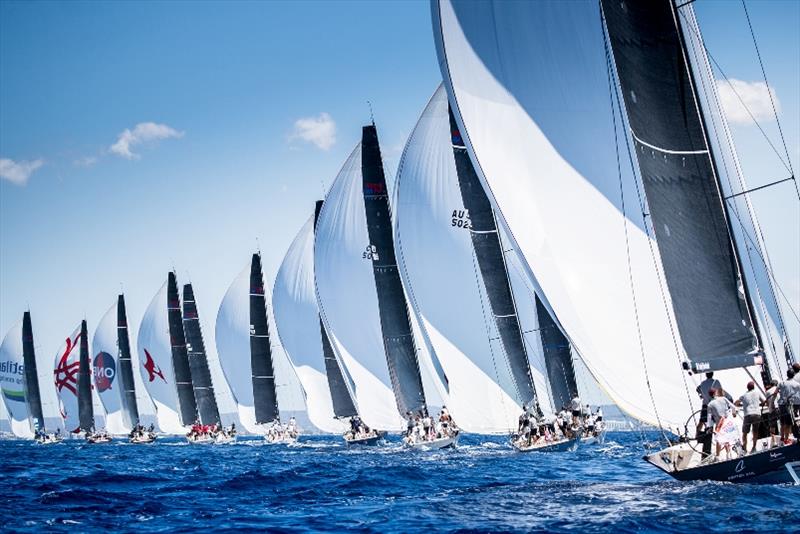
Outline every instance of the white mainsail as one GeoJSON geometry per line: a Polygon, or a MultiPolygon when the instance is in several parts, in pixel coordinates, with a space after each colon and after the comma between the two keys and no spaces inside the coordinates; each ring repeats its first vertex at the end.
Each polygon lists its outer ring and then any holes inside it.
{"type": "Polygon", "coordinates": [[[132,429],[125,427],[122,406],[124,392],[119,374],[119,355],[117,321],[117,303],[115,302],[103,316],[97,326],[92,342],[92,369],[94,390],[99,397],[106,414],[106,430],[113,434],[127,434],[132,429]]]}
{"type": "Polygon", "coordinates": [[[0,347],[0,390],[2,391],[3,403],[8,415],[11,430],[14,435],[21,438],[33,438],[33,430],[31,426],[30,415],[26,399],[22,337],[22,320],[13,325],[6,335],[0,347]]]}
{"type": "Polygon", "coordinates": [[[78,409],[78,377],[80,353],[81,327],[79,324],[71,335],[67,337],[55,355],[54,380],[58,396],[61,416],[64,421],[64,426],[67,431],[73,433],[79,432],[80,423],[78,409]]]}
{"type": "MultiPolygon", "coordinates": [[[[662,286],[661,260],[656,245],[645,230],[648,224],[637,201],[636,177],[628,166],[617,167],[617,145],[625,147],[625,133],[615,135],[602,23],[597,2],[519,2],[453,3],[445,0],[432,3],[435,38],[444,80],[471,157],[497,212],[501,213],[513,240],[575,349],[605,392],[627,413],[642,421],[673,429],[681,428],[698,403],[693,384],[681,367],[685,357],[666,288],[662,286]],[[621,190],[628,204],[623,207],[621,190]]],[[[720,372],[723,383],[745,381],[744,372],[720,372]]]]}
{"type": "Polygon", "coordinates": [[[319,307],[335,352],[352,380],[354,386],[353,397],[361,417],[370,427],[387,430],[401,430],[404,425],[396,404],[388,369],[383,341],[362,192],[361,147],[360,142],[349,156],[328,193],[319,216],[314,247],[314,269],[319,307]]]}
{"type": "Polygon", "coordinates": [[[515,427],[521,407],[503,349],[498,337],[474,254],[469,232],[469,216],[464,209],[457,177],[449,124],[447,95],[441,86],[428,103],[408,141],[399,165],[396,183],[395,236],[399,266],[414,312],[448,379],[449,393],[448,408],[462,429],[478,433],[500,433],[515,427]]]}
{"type": "Polygon", "coordinates": [[[317,304],[314,283],[313,251],[314,247],[314,218],[313,214],[303,226],[292,243],[278,271],[274,286],[272,300],[277,331],[281,342],[297,374],[305,392],[309,419],[320,430],[331,433],[342,433],[346,428],[346,424],[334,418],[333,404],[326,374],[320,327],[319,309],[317,304]]]}
{"type": "Polygon", "coordinates": [[[162,432],[169,434],[185,434],[185,427],[181,424],[178,408],[178,401],[172,362],[172,355],[167,310],[167,283],[165,281],[150,303],[144,314],[138,333],[137,345],[142,380],[155,405],[158,426],[162,432]]]}

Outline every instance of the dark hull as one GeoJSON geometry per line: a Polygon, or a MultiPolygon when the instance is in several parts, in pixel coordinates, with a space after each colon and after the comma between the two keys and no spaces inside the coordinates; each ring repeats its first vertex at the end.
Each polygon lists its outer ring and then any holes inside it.
{"type": "Polygon", "coordinates": [[[795,470],[800,477],[800,444],[796,444],[777,448],[739,458],[678,471],[665,471],[674,478],[681,481],[709,480],[713,481],[755,483],[796,483],[786,466],[789,462],[797,462],[795,470]]]}
{"type": "Polygon", "coordinates": [[[345,439],[348,446],[377,446],[381,440],[385,439],[386,433],[384,432],[378,432],[376,436],[366,438],[349,440],[345,439]]]}

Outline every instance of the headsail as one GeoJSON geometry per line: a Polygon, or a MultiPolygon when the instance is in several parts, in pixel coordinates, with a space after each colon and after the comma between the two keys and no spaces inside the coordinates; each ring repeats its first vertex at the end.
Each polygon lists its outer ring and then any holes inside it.
{"type": "Polygon", "coordinates": [[[33,437],[29,407],[27,400],[26,381],[27,376],[23,352],[23,323],[20,321],[13,325],[4,338],[0,350],[0,388],[2,392],[3,402],[9,417],[11,430],[15,436],[23,438],[33,437]]]}
{"type": "Polygon", "coordinates": [[[314,285],[313,258],[314,228],[315,218],[313,214],[304,225],[290,246],[276,276],[272,299],[278,334],[304,388],[309,419],[318,428],[326,432],[337,433],[344,430],[344,425],[334,418],[356,415],[355,409],[324,330],[321,326],[314,285]],[[326,354],[329,350],[333,359],[330,364],[326,354]],[[322,334],[319,338],[314,334],[318,328],[322,334]]]}
{"type": "Polygon", "coordinates": [[[736,256],[729,232],[725,208],[690,69],[686,58],[675,9],[671,1],[641,3],[602,0],[603,13],[623,97],[652,222],[678,328],[688,357],[696,370],[702,371],[754,365],[753,351],[758,344],[754,336],[736,256]]]}
{"type": "Polygon", "coordinates": [[[362,145],[358,144],[348,158],[335,180],[326,198],[319,215],[314,246],[314,271],[319,309],[334,350],[354,386],[353,395],[359,414],[368,425],[374,428],[398,430],[404,427],[394,396],[392,379],[387,365],[372,263],[372,249],[365,215],[362,176],[362,145]]]}
{"type": "Polygon", "coordinates": [[[175,378],[175,385],[177,390],[179,411],[183,425],[189,425],[195,422],[198,417],[197,407],[192,382],[192,376],[189,361],[180,302],[175,272],[169,272],[167,290],[167,310],[172,359],[172,366],[175,378]]]}
{"type": "Polygon", "coordinates": [[[155,405],[158,424],[162,432],[173,434],[181,434],[185,432],[178,411],[178,400],[172,363],[172,353],[167,312],[167,282],[165,282],[150,303],[143,317],[138,333],[137,346],[143,382],[155,405]]]}
{"type": "Polygon", "coordinates": [[[78,379],[80,363],[80,349],[82,334],[82,329],[80,324],[65,341],[56,354],[54,369],[54,380],[59,399],[59,404],[61,416],[64,420],[65,429],[73,434],[81,431],[81,421],[79,417],[79,407],[78,394],[79,388],[78,379]]]}
{"type": "Polygon", "coordinates": [[[200,421],[204,425],[220,424],[220,417],[202,335],[196,302],[191,284],[184,284],[183,289],[183,328],[185,333],[187,350],[193,389],[200,421]]]}
{"type": "Polygon", "coordinates": [[[525,401],[520,397],[492,316],[470,237],[470,213],[464,209],[451,140],[447,96],[441,86],[432,97],[408,140],[399,165],[396,184],[395,231],[398,259],[409,297],[418,319],[448,378],[449,392],[448,408],[463,429],[473,432],[486,433],[507,432],[516,426],[521,404],[525,401]]]}

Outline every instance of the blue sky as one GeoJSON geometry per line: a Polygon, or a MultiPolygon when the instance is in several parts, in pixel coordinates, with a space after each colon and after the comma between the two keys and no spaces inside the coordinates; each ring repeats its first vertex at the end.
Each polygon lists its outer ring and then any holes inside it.
{"type": "MultiPolygon", "coordinates": [[[[393,175],[405,139],[440,78],[433,44],[428,2],[141,2],[0,2],[0,157],[5,160],[0,181],[0,335],[30,306],[38,350],[49,357],[82,317],[94,326],[123,286],[128,300],[130,323],[136,328],[146,306],[174,265],[180,281],[193,281],[207,340],[212,340],[217,307],[228,285],[260,242],[269,284],[294,236],[360,136],[360,126],[369,121],[368,99],[372,102],[389,174],[393,175]]],[[[770,82],[780,102],[780,115],[795,169],[800,168],[800,1],[749,2],[770,82]]],[[[791,184],[754,194],[779,280],[796,310],[800,307],[800,214],[791,184]]],[[[729,76],[745,83],[762,79],[739,2],[698,0],[695,4],[708,46],[729,76]]],[[[745,173],[752,187],[787,175],[752,124],[732,125],[745,173]]],[[[762,125],[777,143],[775,123],[766,115],[762,125]]]]}

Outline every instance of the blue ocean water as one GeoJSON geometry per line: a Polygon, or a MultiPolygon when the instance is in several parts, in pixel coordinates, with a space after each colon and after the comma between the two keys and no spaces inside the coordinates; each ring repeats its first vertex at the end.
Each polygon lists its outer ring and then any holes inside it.
{"type": "Polygon", "coordinates": [[[619,532],[650,531],[740,531],[779,532],[800,530],[797,512],[800,501],[800,487],[697,482],[679,483],[642,462],[641,436],[634,433],[609,433],[605,444],[585,447],[570,453],[515,453],[501,437],[463,435],[458,449],[430,452],[403,450],[397,437],[385,448],[347,448],[339,437],[304,437],[297,446],[269,445],[260,440],[243,438],[233,445],[191,445],[177,438],[161,439],[152,445],[132,445],[122,442],[92,446],[79,441],[47,446],[21,441],[0,441],[3,468],[0,472],[1,531],[86,531],[92,529],[141,532],[214,530],[329,531],[356,530],[390,532],[491,530],[514,531],[605,530],[619,532]]]}

